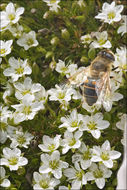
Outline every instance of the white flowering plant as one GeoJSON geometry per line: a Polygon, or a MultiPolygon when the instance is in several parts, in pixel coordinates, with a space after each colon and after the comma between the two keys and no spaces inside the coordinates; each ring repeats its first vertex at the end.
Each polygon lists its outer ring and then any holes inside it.
{"type": "MultiPolygon", "coordinates": [[[[124,153],[124,146],[126,146],[126,140],[125,136],[127,117],[126,109],[127,89],[127,69],[126,62],[127,58],[125,41],[127,37],[126,24],[126,14],[127,6],[124,1],[84,0],[69,1],[55,0],[15,1],[1,0],[0,11],[1,16],[0,20],[1,24],[0,32],[1,36],[0,45],[0,69],[1,73],[0,80],[1,84],[0,93],[0,117],[1,121],[0,130],[0,188],[10,190],[42,190],[46,189],[55,190],[87,190],[92,189],[115,190],[117,187],[117,173],[121,165],[124,153]],[[114,60],[109,72],[109,81],[108,92],[105,96],[105,90],[98,93],[96,85],[99,80],[93,77],[94,81],[90,84],[95,85],[95,90],[92,85],[86,88],[86,84],[90,83],[91,73],[87,70],[100,51],[104,50],[112,51],[114,55],[114,60]],[[89,104],[88,98],[95,99],[90,92],[90,90],[96,92],[98,96],[95,103],[89,104]],[[88,97],[84,97],[84,90],[88,89],[88,97]]],[[[105,88],[107,85],[106,81],[102,80],[105,88]]],[[[98,60],[97,63],[101,64],[102,60],[98,60]]]]}

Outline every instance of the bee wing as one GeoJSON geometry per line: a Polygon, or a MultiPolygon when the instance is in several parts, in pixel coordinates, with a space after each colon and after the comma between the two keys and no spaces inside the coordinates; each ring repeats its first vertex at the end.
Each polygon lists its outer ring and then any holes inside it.
{"type": "Polygon", "coordinates": [[[89,75],[90,77],[90,67],[85,67],[87,68],[84,68],[81,70],[75,73],[75,74],[68,78],[68,80],[70,83],[70,84],[74,85],[79,86],[86,80],[89,75]]]}
{"type": "Polygon", "coordinates": [[[110,82],[110,73],[108,72],[106,72],[101,79],[99,79],[96,83],[96,85],[95,89],[98,97],[98,103],[105,105],[107,105],[107,107],[109,107],[109,103],[110,104],[107,98],[105,98],[109,96],[111,91],[110,82]]]}

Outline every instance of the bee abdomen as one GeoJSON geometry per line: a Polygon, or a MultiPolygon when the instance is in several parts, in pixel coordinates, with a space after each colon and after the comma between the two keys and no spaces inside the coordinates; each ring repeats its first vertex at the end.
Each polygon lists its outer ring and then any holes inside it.
{"type": "Polygon", "coordinates": [[[91,106],[95,103],[96,103],[98,97],[97,96],[96,89],[95,91],[96,80],[91,78],[89,78],[80,86],[82,86],[81,89],[84,97],[85,97],[87,103],[89,103],[87,104],[91,106]]]}

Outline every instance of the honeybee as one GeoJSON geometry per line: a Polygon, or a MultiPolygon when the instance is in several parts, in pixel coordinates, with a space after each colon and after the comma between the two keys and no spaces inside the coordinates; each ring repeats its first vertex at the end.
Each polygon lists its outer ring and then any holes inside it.
{"type": "Polygon", "coordinates": [[[78,86],[82,94],[89,106],[91,106],[95,103],[96,103],[98,99],[102,102],[105,96],[109,94],[111,89],[110,84],[110,73],[112,66],[113,62],[115,61],[114,54],[109,50],[103,49],[105,50],[100,51],[95,59],[91,62],[90,66],[87,67],[76,73],[69,78],[68,79],[68,80],[71,85],[76,85],[77,88],[78,86]]]}

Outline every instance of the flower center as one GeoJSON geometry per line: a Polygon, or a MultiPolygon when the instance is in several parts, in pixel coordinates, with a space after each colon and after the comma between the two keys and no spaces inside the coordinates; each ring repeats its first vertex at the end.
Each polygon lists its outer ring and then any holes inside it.
{"type": "Polygon", "coordinates": [[[11,21],[15,19],[15,15],[13,14],[9,14],[8,17],[11,21]]]}
{"type": "Polygon", "coordinates": [[[43,189],[47,189],[49,186],[47,182],[48,181],[41,180],[39,183],[39,184],[43,189]]]}
{"type": "Polygon", "coordinates": [[[89,160],[91,157],[90,151],[88,150],[84,152],[83,156],[83,160],[89,160]]]}
{"type": "Polygon", "coordinates": [[[59,92],[58,97],[58,99],[64,99],[65,95],[63,92],[59,92]]]}
{"type": "Polygon", "coordinates": [[[23,112],[25,115],[29,115],[31,112],[31,107],[29,106],[25,106],[23,112]]]}
{"type": "Polygon", "coordinates": [[[67,71],[67,69],[68,68],[65,67],[61,68],[61,69],[63,73],[67,71]]]}
{"type": "Polygon", "coordinates": [[[77,128],[78,122],[76,120],[71,123],[71,127],[75,128],[76,126],[77,128]]]}
{"type": "Polygon", "coordinates": [[[7,124],[2,122],[1,121],[0,130],[5,131],[7,130],[7,124]]]}
{"type": "Polygon", "coordinates": [[[101,154],[101,158],[104,160],[109,160],[109,153],[105,152],[102,152],[101,154]]]}
{"type": "Polygon", "coordinates": [[[59,161],[57,160],[52,160],[54,161],[50,161],[49,164],[50,168],[52,168],[54,170],[58,168],[59,166],[59,161]]]}
{"type": "Polygon", "coordinates": [[[27,41],[27,45],[31,46],[32,45],[34,44],[34,40],[31,38],[30,37],[27,41]]]}
{"type": "Polygon", "coordinates": [[[86,37],[84,40],[84,42],[88,42],[91,41],[91,37],[86,37]]]}
{"type": "Polygon", "coordinates": [[[6,50],[4,49],[0,49],[0,53],[1,55],[6,53],[6,50]]]}
{"type": "Polygon", "coordinates": [[[115,12],[111,11],[113,12],[109,12],[108,15],[108,19],[114,19],[115,17],[115,12]]]}
{"type": "Polygon", "coordinates": [[[55,149],[55,145],[53,144],[52,144],[48,146],[48,148],[51,152],[52,151],[55,149]]]}
{"type": "Polygon", "coordinates": [[[18,74],[22,74],[24,70],[24,68],[20,67],[16,69],[16,73],[18,74]]]}
{"type": "Polygon", "coordinates": [[[91,130],[95,130],[97,125],[94,121],[90,121],[87,125],[87,127],[91,130]]]}
{"type": "Polygon", "coordinates": [[[12,157],[8,160],[10,165],[16,165],[18,161],[18,158],[16,157],[12,157]]]}
{"type": "Polygon", "coordinates": [[[83,170],[76,172],[76,176],[79,181],[82,181],[82,179],[84,172],[83,170]]]}
{"type": "Polygon", "coordinates": [[[20,145],[21,143],[21,145],[25,143],[26,142],[26,138],[22,135],[18,136],[17,140],[20,145]]]}
{"type": "Polygon", "coordinates": [[[73,146],[76,142],[75,138],[72,138],[69,142],[69,146],[73,146]]]}
{"type": "Polygon", "coordinates": [[[102,38],[101,39],[100,38],[98,42],[99,44],[100,45],[106,44],[105,43],[106,41],[102,38]]]}
{"type": "Polygon", "coordinates": [[[93,174],[95,178],[102,178],[103,176],[103,172],[100,170],[98,169],[94,171],[93,174]]]}
{"type": "Polygon", "coordinates": [[[22,94],[23,96],[31,92],[29,91],[31,90],[26,90],[22,92],[22,94]]]}

